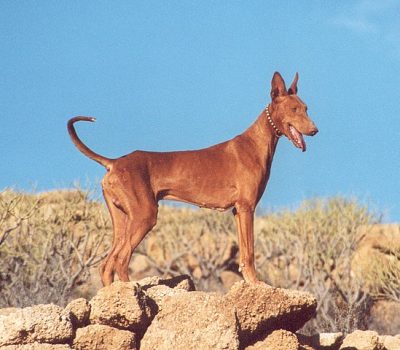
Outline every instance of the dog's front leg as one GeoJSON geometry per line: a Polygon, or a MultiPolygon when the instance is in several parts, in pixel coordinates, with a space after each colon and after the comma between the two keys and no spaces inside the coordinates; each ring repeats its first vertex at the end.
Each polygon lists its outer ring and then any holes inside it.
{"type": "Polygon", "coordinates": [[[257,279],[255,270],[254,259],[254,235],[253,231],[254,217],[254,210],[248,209],[239,208],[232,210],[235,218],[238,234],[239,245],[240,261],[240,270],[246,282],[251,283],[262,283],[257,279]]]}

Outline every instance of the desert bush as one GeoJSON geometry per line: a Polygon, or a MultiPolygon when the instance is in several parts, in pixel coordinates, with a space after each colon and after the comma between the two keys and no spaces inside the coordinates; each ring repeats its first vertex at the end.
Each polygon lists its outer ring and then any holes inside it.
{"type": "Polygon", "coordinates": [[[369,268],[365,271],[364,280],[370,295],[376,299],[382,299],[391,300],[400,303],[400,246],[394,246],[385,251],[384,258],[377,254],[370,256],[369,264],[369,268]]]}
{"type": "Polygon", "coordinates": [[[361,226],[367,227],[376,222],[377,218],[355,200],[347,200],[339,197],[327,200],[313,200],[304,202],[296,211],[284,211],[267,216],[257,224],[260,231],[257,241],[257,261],[264,279],[276,286],[306,290],[314,294],[318,301],[317,317],[306,326],[314,331],[339,331],[350,332],[355,329],[365,328],[371,300],[371,296],[363,289],[363,281],[352,272],[352,259],[359,243],[363,236],[358,233],[361,226]]]}
{"type": "Polygon", "coordinates": [[[150,265],[163,277],[170,277],[187,273],[194,280],[197,289],[208,291],[224,291],[224,287],[221,283],[220,276],[221,272],[231,268],[238,270],[236,261],[238,249],[234,221],[231,213],[219,213],[205,209],[197,210],[186,208],[173,208],[161,206],[158,217],[158,224],[138,248],[135,254],[145,255],[150,265]]]}
{"type": "Polygon", "coordinates": [[[66,303],[75,287],[85,282],[89,275],[89,268],[98,264],[104,255],[102,246],[104,235],[110,231],[110,223],[102,205],[88,199],[89,192],[80,190],[60,191],[35,195],[8,190],[0,193],[0,259],[2,263],[0,267],[0,307],[11,306],[25,306],[33,304],[54,302],[62,305],[66,303]]]}

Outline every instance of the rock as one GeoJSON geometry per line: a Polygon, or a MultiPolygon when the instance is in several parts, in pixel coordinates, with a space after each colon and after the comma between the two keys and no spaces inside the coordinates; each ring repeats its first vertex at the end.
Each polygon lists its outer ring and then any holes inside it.
{"type": "Polygon", "coordinates": [[[229,290],[236,282],[240,282],[242,279],[243,278],[236,273],[232,271],[227,270],[220,272],[220,276],[219,276],[223,285],[226,290],[229,290]]]}
{"type": "Polygon", "coordinates": [[[301,334],[297,335],[299,340],[302,345],[307,345],[313,348],[316,348],[320,350],[339,350],[341,344],[344,336],[340,331],[336,333],[323,333],[317,334],[310,336],[305,336],[301,334]]]}
{"type": "Polygon", "coordinates": [[[17,311],[21,309],[20,308],[10,307],[6,308],[1,308],[0,311],[0,317],[3,316],[8,316],[8,315],[17,311]]]}
{"type": "Polygon", "coordinates": [[[145,294],[151,299],[153,300],[156,306],[156,310],[155,313],[158,313],[163,307],[164,299],[168,296],[172,296],[178,294],[186,293],[188,292],[182,289],[174,289],[164,285],[159,285],[150,288],[146,290],[145,294]]]}
{"type": "Polygon", "coordinates": [[[104,325],[90,325],[83,328],[79,328],[76,333],[76,336],[73,343],[73,348],[77,350],[103,350],[116,349],[120,350],[137,349],[135,334],[129,331],[114,328],[104,325]]]}
{"type": "Polygon", "coordinates": [[[398,302],[387,300],[376,300],[370,310],[370,320],[368,326],[368,328],[376,331],[380,334],[385,334],[392,335],[396,334],[400,332],[400,302],[398,302]]]}
{"type": "Polygon", "coordinates": [[[131,270],[132,268],[131,274],[135,279],[144,278],[145,276],[149,276],[154,270],[150,263],[149,264],[149,260],[145,255],[139,254],[134,254],[131,261],[130,266],[131,270]]]}
{"type": "Polygon", "coordinates": [[[139,334],[143,334],[154,316],[154,308],[151,307],[151,301],[144,293],[139,285],[135,283],[117,281],[111,285],[100,289],[95,297],[90,302],[91,307],[90,320],[91,324],[102,324],[121,329],[132,331],[139,334]]]}
{"type": "Polygon", "coordinates": [[[385,350],[399,350],[400,348],[400,337],[390,336],[381,336],[380,339],[380,341],[383,345],[385,350]]]}
{"type": "Polygon", "coordinates": [[[85,326],[89,323],[90,309],[90,305],[88,301],[83,298],[79,298],[72,301],[66,306],[64,310],[71,313],[71,320],[75,328],[80,328],[85,326]]]}
{"type": "Polygon", "coordinates": [[[162,285],[175,289],[179,289],[187,291],[194,291],[195,289],[194,283],[188,275],[180,275],[172,278],[164,279],[156,276],[150,277],[145,278],[136,282],[141,286],[143,290],[147,290],[147,289],[155,286],[162,285]]]}
{"type": "Polygon", "coordinates": [[[295,332],[300,328],[311,318],[315,315],[317,303],[315,298],[309,293],[270,287],[262,284],[252,285],[242,281],[235,284],[225,296],[225,301],[229,304],[235,306],[236,312],[240,327],[240,338],[244,345],[248,345],[253,343],[257,340],[262,340],[271,332],[278,329],[283,329],[295,332]]]}
{"type": "Polygon", "coordinates": [[[146,277],[140,280],[134,281],[136,283],[143,289],[145,289],[153,287],[159,285],[161,280],[162,280],[161,277],[157,276],[152,276],[150,277],[146,277]]]}
{"type": "Polygon", "coordinates": [[[306,344],[301,344],[300,342],[300,348],[298,349],[303,350],[319,350],[321,349],[317,349],[311,346],[306,344]]]}
{"type": "MultiPolygon", "coordinates": [[[[353,277],[361,281],[364,291],[373,296],[384,297],[381,293],[385,289],[387,291],[383,293],[389,296],[399,288],[395,281],[400,272],[400,259],[398,259],[400,248],[400,224],[377,224],[371,225],[360,226],[358,230],[359,242],[356,250],[353,255],[351,266],[353,277]]],[[[395,334],[400,332],[400,317],[392,312],[392,316],[396,316],[396,320],[389,321],[389,316],[382,315],[386,325],[390,326],[397,325],[395,329],[391,329],[385,330],[379,319],[375,321],[373,325],[369,325],[370,328],[386,334],[395,334]],[[379,328],[375,329],[376,324],[379,328]]]]}
{"type": "Polygon", "coordinates": [[[213,293],[195,292],[188,293],[180,293],[164,299],[163,303],[163,307],[154,319],[141,341],[141,350],[189,350],[193,349],[212,350],[236,350],[239,348],[238,327],[233,306],[227,306],[222,296],[213,293]]]}
{"type": "Polygon", "coordinates": [[[0,348],[2,350],[71,350],[70,346],[66,344],[54,344],[40,343],[36,342],[34,343],[18,345],[14,345],[2,346],[0,348]]]}
{"type": "Polygon", "coordinates": [[[300,350],[300,345],[296,335],[286,330],[275,330],[263,340],[259,341],[255,344],[245,348],[247,350],[300,350]]]}
{"type": "Polygon", "coordinates": [[[196,289],[194,283],[190,277],[186,275],[181,275],[183,276],[178,276],[170,279],[168,280],[162,280],[161,284],[164,284],[172,288],[177,289],[188,291],[195,291],[196,289]]]}
{"type": "Polygon", "coordinates": [[[195,290],[194,284],[188,275],[184,275],[166,279],[162,279],[156,276],[152,277],[145,278],[137,282],[145,293],[155,304],[155,314],[162,308],[163,301],[166,296],[172,296],[176,294],[183,293],[195,290]]]}
{"type": "Polygon", "coordinates": [[[18,310],[6,316],[0,317],[0,346],[5,345],[9,345],[31,343],[37,342],[44,343],[65,343],[71,340],[73,335],[73,327],[69,315],[65,313],[61,307],[51,304],[47,305],[38,305],[18,310]]]}
{"type": "Polygon", "coordinates": [[[321,333],[315,336],[314,337],[316,341],[315,344],[322,349],[333,350],[339,349],[340,346],[344,337],[343,333],[339,332],[335,332],[337,333],[321,333]]]}
{"type": "Polygon", "coordinates": [[[357,330],[346,336],[339,350],[383,350],[382,344],[380,343],[378,334],[374,331],[365,331],[357,330]]]}

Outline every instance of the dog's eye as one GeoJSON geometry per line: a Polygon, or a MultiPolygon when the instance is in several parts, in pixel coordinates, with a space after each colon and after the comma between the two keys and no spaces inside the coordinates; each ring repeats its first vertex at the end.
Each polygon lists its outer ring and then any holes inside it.
{"type": "Polygon", "coordinates": [[[297,108],[292,108],[292,112],[297,112],[297,108]]]}

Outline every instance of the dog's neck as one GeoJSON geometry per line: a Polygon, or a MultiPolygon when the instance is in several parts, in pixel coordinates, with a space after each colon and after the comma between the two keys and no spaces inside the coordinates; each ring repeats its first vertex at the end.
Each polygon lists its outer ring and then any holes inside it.
{"type": "MultiPolygon", "coordinates": [[[[263,111],[256,120],[242,135],[244,135],[252,140],[256,146],[256,153],[268,162],[272,162],[272,160],[279,138],[277,135],[276,131],[268,121],[268,116],[265,109],[263,111]]],[[[273,113],[271,113],[272,117],[273,119],[273,113]]]]}
{"type": "Polygon", "coordinates": [[[279,138],[284,135],[283,134],[281,130],[280,130],[274,122],[270,113],[270,105],[267,105],[266,109],[265,107],[265,111],[268,123],[271,125],[274,130],[276,136],[279,138]]]}

